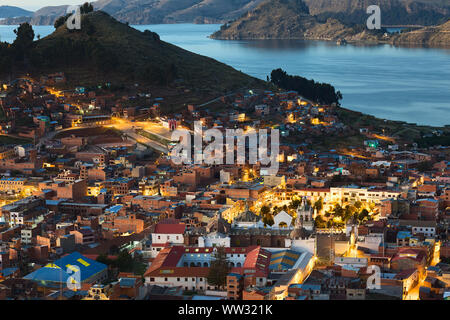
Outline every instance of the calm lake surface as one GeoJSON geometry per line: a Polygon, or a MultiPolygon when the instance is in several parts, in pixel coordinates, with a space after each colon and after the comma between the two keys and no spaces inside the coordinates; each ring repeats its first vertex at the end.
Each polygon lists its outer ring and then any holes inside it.
{"type": "MultiPolygon", "coordinates": [[[[281,67],[289,73],[303,76],[317,81],[330,83],[343,93],[344,98],[342,103],[344,107],[392,120],[400,120],[420,124],[440,126],[450,124],[450,49],[399,48],[388,45],[368,46],[340,46],[330,42],[287,40],[222,41],[209,39],[208,36],[220,28],[220,25],[175,24],[172,25],[133,26],[142,31],[148,29],[159,34],[161,39],[196,53],[211,57],[258,78],[265,79],[273,69],[281,67]]],[[[17,26],[0,26],[0,40],[11,42],[15,39],[14,30],[17,26]]],[[[44,37],[55,29],[49,26],[34,26],[35,33],[44,37]]]]}

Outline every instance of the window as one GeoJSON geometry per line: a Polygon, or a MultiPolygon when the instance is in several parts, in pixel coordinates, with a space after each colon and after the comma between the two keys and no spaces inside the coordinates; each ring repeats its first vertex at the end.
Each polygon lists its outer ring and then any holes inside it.
{"type": "Polygon", "coordinates": [[[164,282],[165,280],[167,283],[168,279],[169,278],[165,278],[164,282]]]}
{"type": "Polygon", "coordinates": [[[177,278],[177,282],[181,281],[180,280],[180,278],[177,278]]]}
{"type": "Polygon", "coordinates": [[[185,282],[189,281],[188,280],[188,278],[185,278],[185,282]]]}
{"type": "Polygon", "coordinates": [[[155,280],[155,278],[150,278],[150,282],[154,282],[155,280]]]}

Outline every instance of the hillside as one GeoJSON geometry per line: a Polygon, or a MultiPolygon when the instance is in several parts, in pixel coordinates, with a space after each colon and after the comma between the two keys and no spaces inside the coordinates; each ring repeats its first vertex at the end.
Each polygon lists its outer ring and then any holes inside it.
{"type": "Polygon", "coordinates": [[[450,13],[450,2],[446,0],[338,0],[303,0],[308,6],[312,15],[316,16],[323,21],[329,18],[335,18],[345,23],[351,23],[362,24],[367,20],[366,8],[370,5],[379,5],[382,12],[382,23],[385,25],[433,25],[440,24],[448,20],[450,13]]]}
{"type": "Polygon", "coordinates": [[[353,35],[355,31],[334,19],[330,19],[324,23],[320,23],[317,19],[309,14],[308,8],[302,0],[270,0],[261,4],[255,9],[233,22],[223,25],[220,30],[210,36],[215,39],[310,39],[325,39],[330,40],[339,39],[346,36],[353,35]]]}
{"type": "MultiPolygon", "coordinates": [[[[255,7],[264,0],[154,0],[100,0],[92,2],[96,10],[100,10],[105,12],[122,22],[127,22],[131,24],[149,24],[172,23],[222,23],[237,18],[255,7]]],[[[46,25],[53,24],[57,18],[65,14],[67,6],[54,6],[52,7],[45,7],[35,12],[33,16],[28,18],[23,17],[19,18],[13,18],[0,22],[2,24],[16,24],[24,22],[28,22],[34,25],[46,25]]]]}
{"type": "Polygon", "coordinates": [[[265,83],[249,76],[215,60],[195,54],[160,40],[158,35],[150,31],[141,32],[117,21],[104,12],[96,11],[82,16],[82,29],[78,31],[70,31],[64,26],[59,27],[54,33],[34,43],[31,52],[27,53],[26,63],[23,68],[18,63],[12,68],[39,76],[46,73],[64,71],[71,85],[81,85],[85,86],[108,82],[117,85],[130,85],[137,83],[166,88],[175,88],[180,86],[193,92],[207,92],[215,94],[243,87],[255,88],[264,87],[265,83]]]}
{"type": "Polygon", "coordinates": [[[450,46],[450,20],[444,24],[436,27],[428,27],[421,29],[401,34],[393,39],[393,43],[396,44],[401,45],[405,44],[410,45],[422,45],[435,47],[442,46],[446,47],[450,46]]]}
{"type": "MultiPolygon", "coordinates": [[[[98,0],[93,3],[96,10],[104,11],[120,21],[132,24],[187,23],[224,23],[238,18],[255,8],[265,0],[120,0],[98,0]]],[[[446,0],[303,0],[309,8],[310,13],[318,18],[321,22],[325,22],[330,18],[336,19],[347,24],[363,24],[367,18],[366,9],[369,5],[376,4],[382,8],[382,14],[383,24],[390,25],[420,25],[427,26],[445,23],[450,15],[450,2],[446,0]]],[[[34,25],[44,25],[53,24],[58,17],[65,14],[67,6],[49,6],[41,9],[32,14],[15,15],[9,16],[21,18],[9,18],[0,22],[0,24],[16,24],[28,21],[34,25]]]]}
{"type": "Polygon", "coordinates": [[[34,13],[33,12],[25,10],[21,8],[12,6],[0,6],[0,19],[7,18],[22,17],[26,17],[30,16],[34,13]]]}
{"type": "MultiPolygon", "coordinates": [[[[450,46],[450,34],[448,29],[449,23],[436,27],[426,27],[413,31],[398,34],[388,35],[382,30],[368,30],[364,24],[356,25],[347,24],[335,18],[328,18],[324,21],[319,17],[308,14],[310,8],[305,8],[306,0],[268,0],[260,4],[257,8],[238,19],[222,26],[220,30],[210,36],[215,39],[231,40],[252,39],[291,39],[324,40],[332,41],[343,40],[353,43],[389,43],[399,45],[411,45],[450,46]]],[[[348,0],[347,4],[353,3],[354,0],[348,0]]],[[[366,0],[360,0],[360,4],[366,0]]]]}

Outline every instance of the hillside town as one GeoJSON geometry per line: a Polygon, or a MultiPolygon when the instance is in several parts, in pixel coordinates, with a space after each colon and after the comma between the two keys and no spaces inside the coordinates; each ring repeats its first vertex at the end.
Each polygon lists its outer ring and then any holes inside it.
{"type": "Polygon", "coordinates": [[[93,87],[70,87],[64,72],[42,76],[38,79],[22,78],[0,84],[0,299],[93,300],[448,300],[450,296],[450,150],[448,146],[429,142],[438,141],[445,133],[438,129],[418,130],[417,141],[408,139],[414,129],[406,124],[382,121],[359,123],[349,120],[350,114],[335,104],[323,105],[304,98],[294,91],[284,92],[248,88],[227,94],[202,104],[181,103],[137,84],[125,90],[106,83],[93,87]],[[174,164],[170,153],[179,141],[172,140],[172,133],[179,128],[192,132],[197,121],[205,129],[278,130],[280,137],[277,174],[270,176],[261,164],[174,164]]]}

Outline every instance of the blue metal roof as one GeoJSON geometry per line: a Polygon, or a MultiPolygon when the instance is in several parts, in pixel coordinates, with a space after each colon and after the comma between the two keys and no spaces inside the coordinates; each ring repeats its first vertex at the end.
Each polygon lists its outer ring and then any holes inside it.
{"type": "Polygon", "coordinates": [[[408,231],[399,231],[397,234],[397,239],[401,239],[410,238],[412,237],[412,234],[408,231]]]}
{"type": "Polygon", "coordinates": [[[120,287],[125,288],[134,288],[136,283],[136,279],[134,278],[120,278],[119,281],[120,287]]]}
{"type": "Polygon", "coordinates": [[[44,286],[52,286],[52,284],[66,283],[69,278],[73,276],[73,272],[70,271],[69,266],[75,266],[79,268],[80,272],[80,280],[82,282],[90,278],[94,275],[108,268],[105,264],[86,258],[78,252],[73,252],[73,253],[59,259],[25,276],[26,277],[23,278],[40,282],[44,286]]]}

